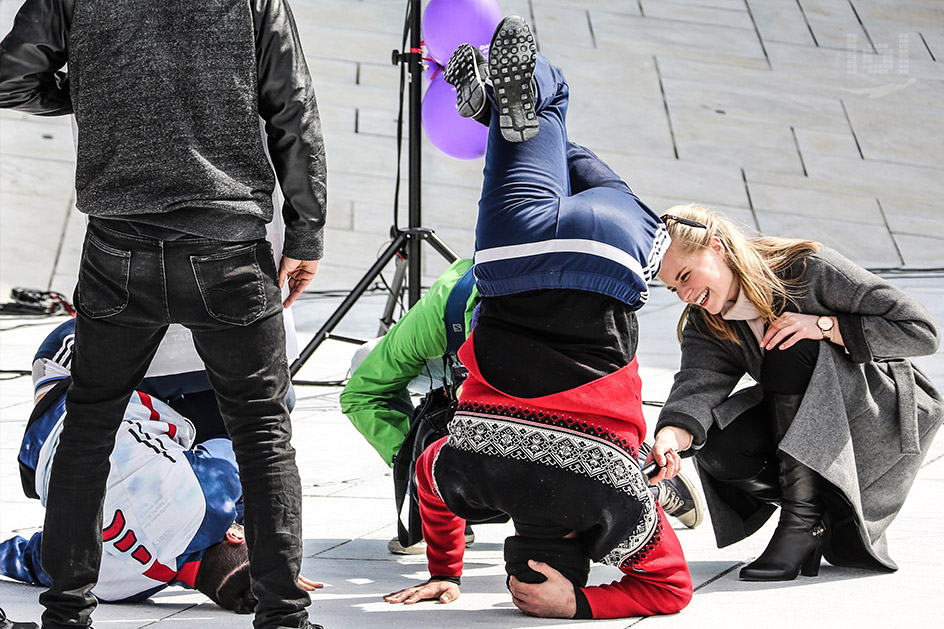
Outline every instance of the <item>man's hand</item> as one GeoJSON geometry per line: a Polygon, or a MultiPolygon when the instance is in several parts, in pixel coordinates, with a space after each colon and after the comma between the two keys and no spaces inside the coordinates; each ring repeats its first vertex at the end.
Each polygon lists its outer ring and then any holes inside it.
{"type": "Polygon", "coordinates": [[[297,582],[300,588],[306,591],[310,592],[324,587],[323,583],[313,581],[301,575],[300,575],[297,582]]]}
{"type": "Polygon", "coordinates": [[[393,604],[399,603],[412,604],[425,600],[437,599],[442,603],[449,603],[457,599],[460,595],[460,590],[458,585],[449,581],[432,580],[419,585],[386,595],[383,600],[393,604]]]}
{"type": "Polygon", "coordinates": [[[290,292],[282,306],[288,309],[307,287],[315,276],[318,270],[319,264],[319,260],[302,261],[286,257],[283,257],[280,264],[278,283],[281,288],[284,284],[287,277],[288,279],[290,292]]]}
{"type": "Polygon", "coordinates": [[[510,577],[509,587],[513,596],[514,605],[525,614],[531,616],[550,618],[572,618],[576,613],[576,598],[573,584],[557,570],[546,563],[529,560],[528,564],[531,569],[548,577],[545,582],[537,584],[523,583],[514,576],[510,577]]]}

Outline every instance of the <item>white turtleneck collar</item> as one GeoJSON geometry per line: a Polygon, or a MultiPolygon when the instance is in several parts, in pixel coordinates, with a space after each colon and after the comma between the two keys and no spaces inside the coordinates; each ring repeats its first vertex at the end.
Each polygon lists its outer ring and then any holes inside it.
{"type": "Polygon", "coordinates": [[[753,303],[749,299],[743,289],[740,289],[736,300],[727,302],[721,313],[721,317],[726,320],[741,320],[746,321],[758,342],[760,344],[764,334],[764,322],[759,312],[753,303]]]}

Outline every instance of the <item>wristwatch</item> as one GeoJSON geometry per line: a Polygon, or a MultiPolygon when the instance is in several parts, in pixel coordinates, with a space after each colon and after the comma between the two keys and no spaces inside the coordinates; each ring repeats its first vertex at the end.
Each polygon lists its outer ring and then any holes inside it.
{"type": "Polygon", "coordinates": [[[822,316],[817,319],[816,324],[822,334],[823,339],[826,340],[831,341],[831,334],[834,327],[834,322],[832,318],[827,316],[822,316]]]}

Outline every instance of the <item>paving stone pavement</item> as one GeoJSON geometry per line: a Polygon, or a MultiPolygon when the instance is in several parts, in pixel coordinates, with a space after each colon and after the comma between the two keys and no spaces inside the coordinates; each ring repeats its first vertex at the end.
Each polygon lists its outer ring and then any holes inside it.
{"type": "MultiPolygon", "coordinates": [[[[563,68],[571,88],[569,136],[600,154],[657,212],[679,202],[701,201],[752,228],[774,235],[814,237],[871,269],[897,269],[893,280],[928,306],[944,322],[944,272],[944,226],[944,125],[939,114],[944,97],[944,4],[932,0],[500,0],[503,13],[524,15],[533,25],[539,49],[563,68]]],[[[338,387],[301,387],[293,418],[305,493],[305,573],[328,584],[312,596],[312,617],[328,627],[590,626],[585,622],[530,619],[516,612],[503,588],[501,541],[510,531],[499,525],[478,527],[460,600],[449,606],[388,607],[379,596],[423,577],[424,560],[389,556],[384,546],[395,530],[389,471],[338,410],[338,387]]],[[[318,94],[329,162],[329,208],[325,259],[311,293],[294,310],[300,338],[304,343],[339,304],[333,293],[349,291],[386,244],[393,219],[399,70],[390,63],[390,51],[400,45],[406,0],[291,0],[318,94]]],[[[674,617],[593,622],[593,627],[664,626],[818,626],[938,625],[934,602],[944,594],[944,507],[944,443],[938,439],[901,514],[889,530],[890,551],[902,569],[889,576],[823,566],[821,577],[777,585],[741,583],[735,570],[764,548],[772,526],[733,547],[716,549],[708,522],[692,531],[676,526],[698,588],[691,606],[674,617]]],[[[0,111],[0,302],[15,285],[72,293],[85,220],[74,208],[71,120],[0,111]]],[[[423,139],[423,218],[459,255],[471,256],[482,162],[449,159],[423,139]]],[[[29,410],[29,378],[0,379],[0,538],[33,530],[42,523],[42,507],[22,497],[14,459],[29,410]]],[[[102,605],[94,616],[98,627],[250,627],[250,619],[220,611],[198,593],[170,589],[139,605],[102,605]]],[[[673,329],[681,307],[668,292],[658,288],[640,316],[644,399],[664,400],[679,360],[673,329]]],[[[27,369],[36,345],[56,322],[0,319],[0,369],[27,369]]],[[[328,380],[343,379],[353,347],[329,341],[306,364],[300,377],[328,380]]],[[[15,619],[39,619],[38,589],[0,580],[0,605],[15,619]]],[[[384,297],[364,297],[336,332],[365,338],[375,334],[384,297]]],[[[934,381],[944,387],[944,353],[918,360],[934,381]]],[[[0,0],[0,31],[6,33],[22,0],[0,0]]],[[[426,248],[423,280],[428,286],[446,262],[426,248]]],[[[590,578],[608,581],[614,573],[598,565],[590,578]]],[[[400,226],[406,223],[405,179],[400,199],[400,226]]]]}

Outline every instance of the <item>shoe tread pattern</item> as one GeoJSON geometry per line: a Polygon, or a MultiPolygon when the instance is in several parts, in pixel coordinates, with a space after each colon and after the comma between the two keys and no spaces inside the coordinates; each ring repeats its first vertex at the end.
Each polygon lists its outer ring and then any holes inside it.
{"type": "Polygon", "coordinates": [[[469,118],[477,116],[486,105],[486,96],[484,86],[484,79],[479,68],[479,64],[484,61],[484,57],[473,48],[470,44],[464,43],[456,49],[448,62],[443,76],[445,80],[457,89],[457,111],[461,116],[469,118]]]}
{"type": "Polygon", "coordinates": [[[510,142],[521,142],[531,139],[538,133],[539,123],[535,112],[532,79],[536,61],[536,48],[533,36],[527,23],[521,18],[513,16],[504,19],[499,25],[490,45],[489,58],[489,72],[499,113],[499,122],[503,137],[510,142]]]}

